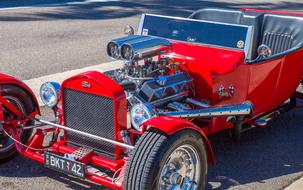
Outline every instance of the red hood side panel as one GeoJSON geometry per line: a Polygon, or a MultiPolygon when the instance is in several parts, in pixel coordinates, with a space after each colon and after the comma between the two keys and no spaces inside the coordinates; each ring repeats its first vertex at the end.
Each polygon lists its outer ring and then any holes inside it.
{"type": "MultiPolygon", "coordinates": [[[[176,42],[172,42],[173,46],[172,53],[169,55],[179,62],[185,62],[188,70],[190,74],[194,79],[197,97],[211,100],[215,105],[218,101],[214,100],[214,94],[217,87],[221,85],[221,81],[224,80],[225,76],[230,75],[236,71],[237,71],[239,66],[244,64],[243,63],[245,56],[244,52],[239,50],[223,49],[224,48],[206,46],[176,42]]],[[[230,79],[233,80],[238,80],[236,79],[230,79]]]]}

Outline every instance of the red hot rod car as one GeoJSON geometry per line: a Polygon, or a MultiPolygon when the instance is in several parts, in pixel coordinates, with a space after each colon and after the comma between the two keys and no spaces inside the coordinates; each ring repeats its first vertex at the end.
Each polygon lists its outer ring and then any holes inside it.
{"type": "Polygon", "coordinates": [[[204,190],[207,179],[208,165],[216,162],[207,136],[223,130],[229,131],[235,140],[239,140],[242,132],[255,127],[264,127],[280,114],[298,106],[296,100],[303,97],[296,89],[302,80],[303,70],[303,15],[291,13],[275,12],[244,9],[238,11],[215,9],[204,9],[195,12],[188,18],[180,18],[147,14],[142,16],[137,35],[133,35],[129,26],[129,36],[113,40],[107,44],[107,53],[112,58],[125,61],[123,68],[101,73],[94,71],[86,72],[67,79],[61,85],[53,82],[47,82],[41,86],[40,94],[43,102],[54,110],[56,121],[51,122],[38,119],[39,109],[37,102],[30,89],[12,77],[0,74],[0,160],[5,161],[13,158],[17,153],[41,163],[47,167],[70,174],[116,189],[132,190],[173,189],[204,190]]]}

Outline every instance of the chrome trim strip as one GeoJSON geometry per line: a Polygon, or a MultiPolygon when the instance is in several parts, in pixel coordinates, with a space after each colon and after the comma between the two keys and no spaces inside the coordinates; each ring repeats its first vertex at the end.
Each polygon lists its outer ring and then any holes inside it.
{"type": "Polygon", "coordinates": [[[266,58],[263,58],[255,60],[250,60],[246,59],[245,62],[248,64],[256,64],[258,63],[267,61],[277,59],[285,56],[296,51],[301,50],[303,49],[303,46],[298,46],[296,47],[295,47],[286,51],[276,54],[273,55],[266,58]]]}
{"type": "Polygon", "coordinates": [[[140,35],[142,34],[144,21],[145,19],[145,15],[147,14],[142,14],[139,25],[137,34],[140,35]]]}
{"type": "Polygon", "coordinates": [[[168,16],[153,14],[146,14],[143,16],[147,15],[145,16],[154,16],[166,18],[170,18],[180,20],[196,21],[198,22],[209,23],[220,24],[230,26],[238,26],[247,28],[248,27],[247,25],[235,24],[228,23],[218,22],[213,21],[201,20],[194,19],[188,18],[178,17],[168,16]]]}
{"type": "Polygon", "coordinates": [[[251,59],[252,59],[252,51],[251,53],[253,38],[254,40],[254,35],[253,31],[254,27],[252,26],[248,26],[247,36],[246,37],[244,50],[246,58],[251,59]]]}

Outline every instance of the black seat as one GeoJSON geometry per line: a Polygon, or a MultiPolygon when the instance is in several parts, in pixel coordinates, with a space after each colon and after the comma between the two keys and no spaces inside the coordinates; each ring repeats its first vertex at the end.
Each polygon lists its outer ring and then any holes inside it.
{"type": "Polygon", "coordinates": [[[201,9],[196,11],[188,17],[192,19],[193,19],[210,21],[228,23],[233,24],[239,24],[242,16],[242,11],[231,10],[223,9],[205,8],[207,9],[201,9]]]}
{"type": "Polygon", "coordinates": [[[285,52],[289,50],[303,47],[303,17],[296,16],[275,14],[246,11],[231,10],[223,9],[208,8],[204,9],[200,9],[189,16],[189,18],[194,19],[225,23],[234,24],[238,24],[242,25],[253,26],[253,38],[251,42],[251,49],[246,53],[247,59],[254,60],[257,56],[257,49],[262,43],[270,47],[273,55],[285,52]]]}
{"type": "Polygon", "coordinates": [[[257,50],[260,36],[263,17],[263,13],[251,12],[244,12],[235,10],[219,9],[209,8],[205,8],[207,9],[201,9],[195,12],[189,16],[189,18],[194,19],[225,23],[234,24],[238,24],[242,25],[253,26],[253,31],[251,44],[251,48],[247,54],[247,58],[252,60],[256,58],[257,56],[257,50]]]}
{"type": "Polygon", "coordinates": [[[272,51],[273,55],[276,54],[281,53],[294,48],[299,48],[303,46],[303,17],[285,15],[265,14],[263,23],[262,32],[262,37],[260,40],[259,44],[264,44],[270,47],[272,51]]]}

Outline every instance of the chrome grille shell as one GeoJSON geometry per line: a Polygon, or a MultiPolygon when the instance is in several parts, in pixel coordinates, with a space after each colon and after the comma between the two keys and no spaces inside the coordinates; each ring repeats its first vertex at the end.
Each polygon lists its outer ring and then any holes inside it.
{"type": "MultiPolygon", "coordinates": [[[[64,118],[66,126],[74,129],[82,131],[102,137],[109,139],[114,140],[114,106],[113,101],[109,98],[79,91],[70,89],[64,89],[63,94],[64,92],[64,118]]],[[[66,136],[67,142],[80,146],[83,146],[95,149],[99,152],[104,156],[111,158],[113,158],[115,154],[115,145],[105,142],[99,141],[85,137],[75,133],[71,132],[66,132],[66,136]]]]}
{"type": "MultiPolygon", "coordinates": [[[[117,83],[103,74],[97,71],[88,71],[77,75],[67,79],[62,83],[61,88],[62,118],[61,116],[62,121],[60,123],[66,127],[111,140],[124,143],[119,131],[127,129],[126,124],[127,106],[125,93],[122,87],[117,83]]],[[[98,140],[89,139],[81,135],[72,133],[66,129],[64,139],[68,145],[76,148],[79,147],[88,147],[93,148],[95,153],[105,158],[113,160],[121,159],[123,156],[124,148],[105,142],[101,142],[98,140]]]]}

